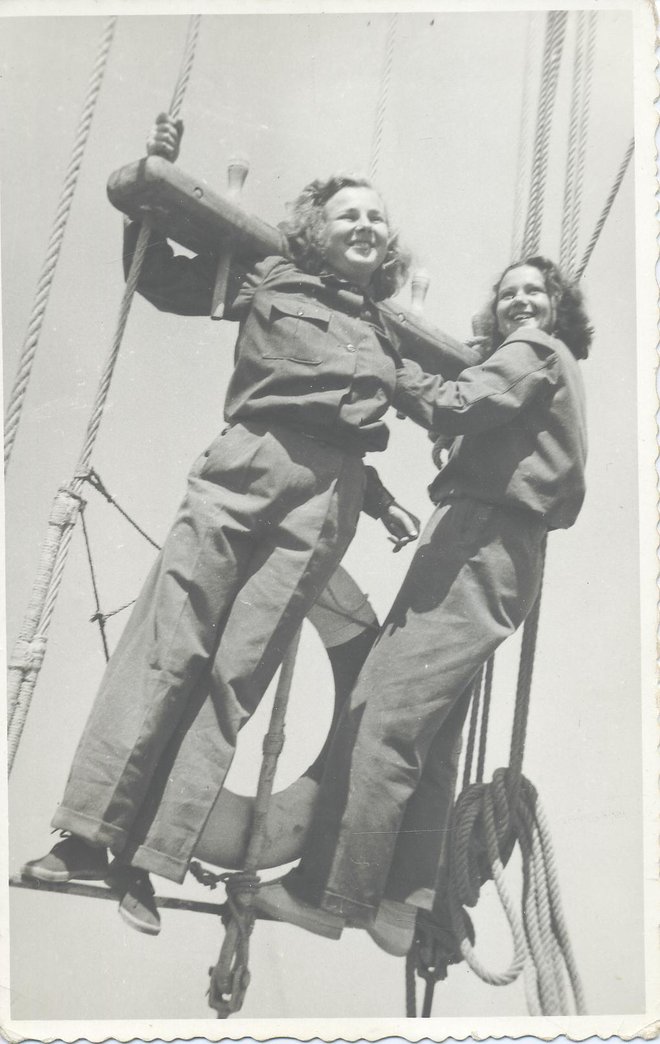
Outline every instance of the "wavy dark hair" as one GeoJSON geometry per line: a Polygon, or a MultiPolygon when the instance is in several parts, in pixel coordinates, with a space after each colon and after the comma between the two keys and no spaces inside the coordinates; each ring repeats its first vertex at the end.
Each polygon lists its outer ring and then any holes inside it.
{"type": "MultiPolygon", "coordinates": [[[[325,227],[324,206],[341,189],[349,187],[364,187],[377,191],[370,180],[360,175],[338,174],[326,180],[317,179],[308,184],[290,205],[288,218],[279,225],[287,240],[290,256],[302,270],[317,275],[322,271],[325,264],[323,249],[323,235],[325,227]]],[[[392,296],[406,282],[411,262],[410,254],[399,242],[398,233],[390,228],[387,253],[383,263],[372,276],[369,290],[374,299],[381,300],[392,296]]]]}
{"type": "Polygon", "coordinates": [[[542,274],[547,292],[554,300],[556,311],[556,321],[553,333],[565,343],[577,359],[587,359],[593,335],[593,329],[584,308],[583,294],[575,282],[563,274],[555,263],[542,255],[533,255],[514,262],[506,267],[493,287],[491,297],[484,308],[474,319],[478,332],[489,338],[493,350],[501,343],[502,337],[497,324],[496,310],[500,286],[507,273],[514,269],[524,266],[534,267],[542,274]]]}

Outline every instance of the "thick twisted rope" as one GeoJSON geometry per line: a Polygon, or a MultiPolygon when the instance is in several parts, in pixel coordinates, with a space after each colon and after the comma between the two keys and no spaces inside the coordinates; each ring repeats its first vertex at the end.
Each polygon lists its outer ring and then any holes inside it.
{"type": "Polygon", "coordinates": [[[574,215],[573,202],[575,187],[575,174],[577,166],[577,153],[579,141],[578,131],[580,120],[580,109],[582,98],[583,66],[582,58],[584,31],[584,12],[578,12],[574,45],[571,101],[569,119],[569,132],[568,137],[563,209],[562,213],[559,260],[561,268],[567,271],[567,262],[569,251],[569,244],[573,230],[574,215]]]}
{"type": "Polygon", "coordinates": [[[529,202],[522,247],[522,254],[527,255],[536,251],[539,245],[547,171],[547,162],[552,122],[567,16],[566,12],[548,12],[542,70],[542,77],[532,167],[529,202]]]}
{"type": "MultiPolygon", "coordinates": [[[[89,471],[90,459],[101,421],[123,336],[150,234],[149,226],[145,222],[141,227],[122,298],[117,325],[111,346],[101,377],[74,478],[68,487],[60,491],[57,499],[65,502],[65,521],[59,521],[63,510],[58,506],[53,512],[29,606],[10,664],[9,683],[8,765],[11,772],[45,653],[48,631],[56,602],[77,516],[77,508],[84,477],[89,471]]],[[[189,80],[201,16],[197,15],[190,18],[182,65],[173,94],[171,114],[177,116],[189,80]]]]}
{"type": "MultiPolygon", "coordinates": [[[[584,1011],[584,998],[563,917],[556,871],[547,825],[539,808],[537,792],[522,771],[546,551],[544,542],[539,593],[523,629],[508,769],[497,769],[490,784],[483,783],[483,747],[477,765],[478,781],[464,787],[455,803],[451,817],[447,892],[452,928],[464,960],[482,980],[492,985],[508,985],[523,974],[528,1008],[531,1014],[564,1014],[570,1005],[564,982],[567,972],[577,1013],[584,1011]],[[476,906],[483,883],[492,877],[512,934],[514,952],[507,967],[497,970],[484,965],[469,938],[464,906],[476,906]],[[522,917],[506,885],[504,869],[517,843],[520,847],[523,864],[522,917]]],[[[481,680],[475,688],[469,758],[472,763],[475,740],[478,693],[481,689],[481,680]]],[[[492,665],[483,676],[486,692],[492,685],[492,665]]],[[[482,712],[482,740],[487,727],[483,707],[482,712]]],[[[409,987],[406,1001],[412,1002],[409,987]]]]}
{"type": "Polygon", "coordinates": [[[581,278],[588,264],[621,185],[634,150],[634,136],[630,141],[612,187],[596,225],[575,275],[576,280],[581,278]]]}
{"type": "Polygon", "coordinates": [[[4,434],[5,439],[4,462],[6,473],[20,420],[49,297],[84,154],[118,18],[114,16],[108,19],[103,30],[76,133],[71,157],[68,165],[49,240],[46,255],[38,281],[35,298],[19,360],[16,377],[6,412],[4,434]]]}
{"type": "Polygon", "coordinates": [[[390,18],[387,33],[385,57],[384,61],[376,112],[369,171],[369,176],[372,181],[376,178],[379,164],[385,117],[388,102],[398,17],[395,12],[390,18]]]}
{"type": "Polygon", "coordinates": [[[517,164],[517,173],[514,197],[511,250],[511,258],[521,257],[524,225],[523,212],[523,202],[526,184],[529,177],[530,155],[530,139],[529,130],[532,87],[532,14],[528,12],[525,41],[525,58],[522,82],[517,164]]]}
{"type": "Polygon", "coordinates": [[[179,117],[181,108],[190,79],[194,62],[201,20],[201,15],[194,15],[189,18],[188,27],[182,62],[175,86],[169,110],[170,115],[174,120],[179,117]]]}
{"type": "Polygon", "coordinates": [[[596,21],[594,13],[578,12],[574,52],[573,75],[565,183],[560,246],[560,267],[570,274],[575,268],[579,222],[584,178],[584,167],[588,127],[595,38],[596,21]]]}

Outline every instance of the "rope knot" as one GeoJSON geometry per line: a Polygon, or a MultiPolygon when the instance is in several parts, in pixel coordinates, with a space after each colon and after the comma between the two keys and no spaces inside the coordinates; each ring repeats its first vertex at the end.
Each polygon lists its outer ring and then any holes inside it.
{"type": "Polygon", "coordinates": [[[39,671],[44,660],[47,643],[44,635],[36,635],[30,641],[20,637],[16,642],[9,666],[10,670],[19,670],[24,673],[32,670],[39,671]]]}
{"type": "Polygon", "coordinates": [[[256,873],[248,871],[240,871],[234,873],[223,875],[225,885],[227,892],[228,898],[232,899],[244,897],[248,895],[254,895],[260,883],[260,878],[256,873]]]}
{"type": "Polygon", "coordinates": [[[59,488],[57,493],[54,499],[49,520],[49,524],[64,529],[65,527],[74,525],[80,508],[84,503],[83,499],[69,487],[65,486],[59,488]]]}

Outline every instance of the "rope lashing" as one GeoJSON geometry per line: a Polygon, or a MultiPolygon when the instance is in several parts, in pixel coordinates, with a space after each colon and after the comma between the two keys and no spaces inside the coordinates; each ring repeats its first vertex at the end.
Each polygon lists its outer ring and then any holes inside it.
{"type": "Polygon", "coordinates": [[[39,668],[43,656],[39,653],[38,662],[25,662],[26,651],[42,643],[42,638],[37,639],[37,631],[43,616],[45,604],[59,549],[62,539],[62,534],[72,529],[75,524],[80,504],[80,498],[67,487],[61,487],[53,502],[48,523],[47,535],[42,547],[40,567],[34,582],[30,601],[27,608],[22,629],[19,634],[13,654],[9,660],[8,691],[8,721],[10,725],[19,699],[23,676],[39,668]]]}
{"type": "Polygon", "coordinates": [[[434,988],[437,982],[445,979],[447,974],[447,961],[443,950],[434,944],[433,940],[423,937],[416,933],[411,949],[406,960],[406,1018],[417,1018],[416,989],[415,975],[424,980],[425,985],[422,1004],[421,1017],[426,1018],[431,1017],[434,988]]]}
{"type": "Polygon", "coordinates": [[[36,288],[35,298],[19,360],[14,384],[10,397],[5,418],[4,436],[5,440],[4,463],[6,472],[13,448],[33,365],[54,276],[93,118],[118,18],[114,16],[108,19],[103,29],[74,141],[74,145],[67,169],[49,240],[46,254],[36,288]]]}
{"type": "Polygon", "coordinates": [[[567,18],[567,12],[550,11],[547,17],[544,52],[542,66],[542,74],[532,166],[529,202],[522,247],[522,254],[529,255],[537,250],[540,237],[547,171],[547,159],[550,141],[552,118],[556,98],[558,78],[567,18]]]}
{"type": "Polygon", "coordinates": [[[376,179],[380,157],[380,153],[391,79],[392,68],[397,29],[398,16],[395,12],[390,18],[387,31],[385,56],[377,104],[369,170],[369,177],[372,182],[376,179]]]}
{"type": "Polygon", "coordinates": [[[604,206],[575,275],[576,280],[581,278],[588,264],[619,190],[632,156],[635,144],[633,136],[628,145],[614,182],[604,206]]]}
{"type": "Polygon", "coordinates": [[[573,74],[563,209],[562,216],[560,250],[560,267],[568,273],[575,269],[579,221],[584,177],[584,166],[588,126],[596,27],[596,17],[594,12],[581,12],[577,13],[577,22],[574,47],[573,74]]]}
{"type": "MultiPolygon", "coordinates": [[[[79,497],[84,475],[90,471],[91,454],[96,440],[129,313],[149,238],[150,228],[145,222],[141,227],[121,302],[118,320],[110,351],[103,370],[74,478],[68,489],[69,495],[79,497]]],[[[41,640],[45,641],[59,590],[72,535],[72,525],[59,530],[51,525],[41,556],[38,578],[33,589],[30,605],[18,640],[22,648],[32,643],[38,633],[41,640]]],[[[18,668],[10,672],[10,710],[8,737],[8,765],[11,772],[41,664],[26,671],[18,668]]],[[[189,81],[201,15],[195,15],[190,18],[182,65],[173,94],[171,114],[177,116],[189,81]]]]}
{"type": "Polygon", "coordinates": [[[284,741],[284,725],[301,631],[300,627],[284,656],[276,689],[269,727],[263,743],[263,756],[257,789],[250,837],[243,872],[222,876],[226,884],[229,910],[225,935],[216,967],[210,969],[209,1006],[216,1010],[218,1018],[225,1018],[241,1008],[249,980],[249,938],[254,925],[253,899],[259,880],[257,873],[266,839],[268,807],[278,760],[284,741]]]}

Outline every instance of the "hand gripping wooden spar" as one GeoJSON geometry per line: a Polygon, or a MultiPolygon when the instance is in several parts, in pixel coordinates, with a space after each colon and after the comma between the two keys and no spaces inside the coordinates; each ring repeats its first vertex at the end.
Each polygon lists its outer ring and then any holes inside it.
{"type": "MultiPolygon", "coordinates": [[[[211,318],[222,318],[223,296],[232,257],[247,264],[268,256],[288,256],[286,238],[280,230],[242,208],[237,201],[249,167],[243,158],[230,161],[228,191],[224,196],[211,189],[205,181],[196,179],[160,156],[149,156],[113,172],[108,181],[108,196],[113,205],[135,221],[145,221],[174,241],[195,252],[215,252],[218,257],[218,270],[211,318]]],[[[408,308],[387,301],[378,303],[379,312],[402,354],[417,361],[427,372],[442,373],[451,379],[472,362],[479,361],[466,345],[423,321],[420,316],[428,285],[426,273],[419,271],[413,275],[411,287],[412,304],[408,308]]]]}
{"type": "MultiPolygon", "coordinates": [[[[243,159],[229,161],[227,194],[221,195],[160,156],[149,156],[113,172],[108,183],[108,196],[113,205],[135,221],[147,221],[149,226],[192,251],[217,253],[218,263],[211,318],[222,319],[225,292],[232,258],[248,265],[264,257],[289,253],[283,232],[241,208],[238,199],[249,167],[243,159]]],[[[426,325],[420,318],[428,284],[426,273],[419,270],[412,279],[412,302],[408,310],[387,302],[378,306],[384,322],[404,354],[417,360],[427,371],[454,375],[466,366],[467,346],[426,325]]],[[[287,788],[271,796],[265,821],[265,835],[256,869],[279,866],[299,857],[316,796],[317,782],[306,773],[287,788]]],[[[227,869],[244,869],[255,811],[255,799],[235,794],[225,788],[221,793],[196,850],[197,857],[227,869]]],[[[356,626],[353,634],[375,632],[377,618],[352,579],[341,569],[333,580],[335,605],[354,607],[362,602],[363,612],[352,618],[356,626]]],[[[368,650],[366,646],[357,661],[353,643],[347,661],[341,664],[341,647],[333,648],[333,669],[344,677],[355,679],[368,650]]],[[[311,612],[310,619],[327,646],[327,614],[311,612]]]]}

